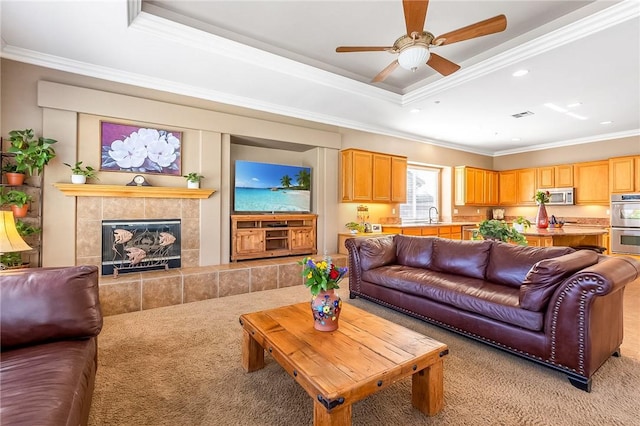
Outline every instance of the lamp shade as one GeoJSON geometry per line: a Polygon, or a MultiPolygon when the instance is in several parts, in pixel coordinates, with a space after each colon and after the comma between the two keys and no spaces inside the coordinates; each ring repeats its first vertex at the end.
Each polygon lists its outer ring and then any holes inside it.
{"type": "Polygon", "coordinates": [[[424,46],[420,45],[417,45],[406,48],[399,53],[398,62],[401,67],[405,69],[415,71],[420,65],[425,64],[428,60],[430,56],[430,51],[424,46]]]}
{"type": "Polygon", "coordinates": [[[18,232],[13,214],[11,211],[1,211],[0,222],[0,254],[12,252],[24,251],[32,249],[22,238],[18,232]]]}

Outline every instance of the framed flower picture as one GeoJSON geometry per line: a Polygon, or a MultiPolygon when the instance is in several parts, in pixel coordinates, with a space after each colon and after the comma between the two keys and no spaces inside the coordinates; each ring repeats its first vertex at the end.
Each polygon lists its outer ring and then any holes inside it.
{"type": "Polygon", "coordinates": [[[114,171],[138,173],[150,173],[181,176],[181,145],[182,133],[176,131],[121,124],[101,121],[101,171],[114,171]]]}

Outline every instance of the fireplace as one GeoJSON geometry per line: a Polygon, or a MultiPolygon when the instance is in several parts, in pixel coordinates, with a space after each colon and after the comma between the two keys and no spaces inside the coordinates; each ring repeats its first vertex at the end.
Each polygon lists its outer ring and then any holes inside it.
{"type": "Polygon", "coordinates": [[[181,219],[170,219],[152,220],[146,219],[144,220],[102,220],[102,275],[117,275],[121,273],[128,273],[162,269],[181,268],[181,219]]]}

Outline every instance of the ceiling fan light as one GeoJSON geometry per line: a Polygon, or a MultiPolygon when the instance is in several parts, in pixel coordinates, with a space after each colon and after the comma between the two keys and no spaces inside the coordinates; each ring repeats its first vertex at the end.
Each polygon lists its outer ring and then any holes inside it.
{"type": "Polygon", "coordinates": [[[430,57],[430,53],[428,49],[424,46],[416,45],[418,46],[412,46],[405,49],[400,52],[398,58],[398,62],[401,67],[405,69],[414,71],[421,65],[426,63],[430,57]]]}

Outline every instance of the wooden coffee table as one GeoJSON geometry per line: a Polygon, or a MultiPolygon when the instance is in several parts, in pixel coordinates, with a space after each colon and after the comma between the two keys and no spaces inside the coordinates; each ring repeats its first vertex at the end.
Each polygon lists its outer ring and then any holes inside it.
{"type": "Polygon", "coordinates": [[[243,326],[243,341],[242,366],[249,373],[264,367],[264,349],[305,389],[314,401],[314,425],[351,425],[352,404],[408,376],[412,376],[412,405],[425,414],[431,416],[437,414],[443,407],[443,358],[448,352],[447,345],[345,303],[341,312],[339,329],[333,332],[322,332],[314,330],[310,304],[306,302],[274,309],[240,315],[240,322],[243,326]]]}

